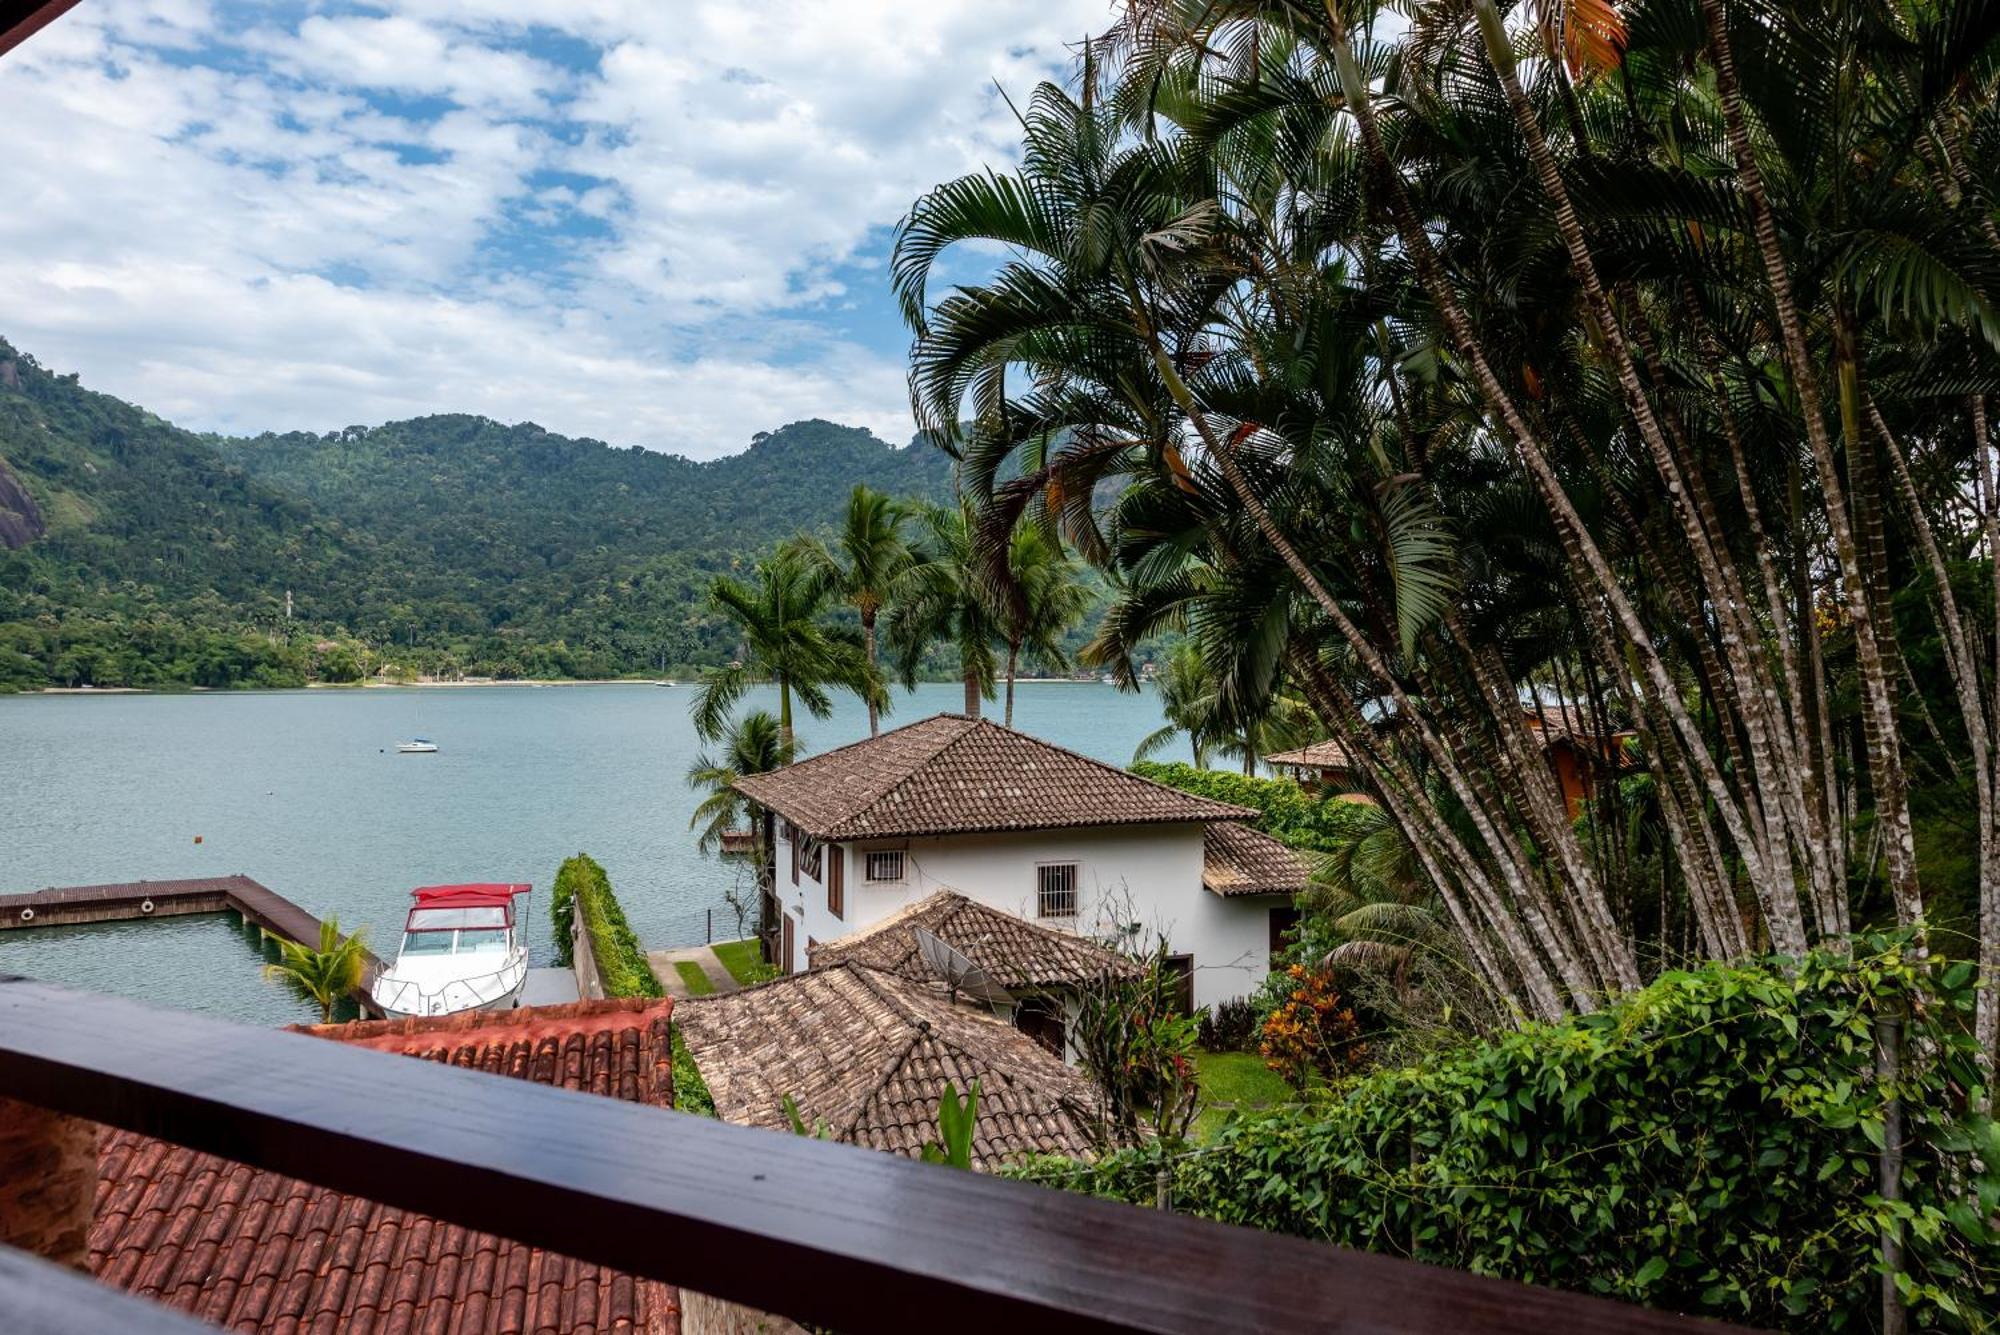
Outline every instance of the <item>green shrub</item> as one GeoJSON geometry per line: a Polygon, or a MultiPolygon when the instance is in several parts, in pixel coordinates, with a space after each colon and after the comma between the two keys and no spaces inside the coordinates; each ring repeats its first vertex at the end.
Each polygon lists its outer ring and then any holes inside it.
{"type": "Polygon", "coordinates": [[[592,950],[608,997],[657,997],[665,995],[622,911],[602,866],[581,852],[563,863],[557,875],[551,897],[551,910],[560,959],[570,963],[569,913],[572,900],[581,903],[584,928],[590,935],[592,950]]]}
{"type": "Polygon", "coordinates": [[[1291,779],[1262,779],[1224,771],[1201,769],[1185,763],[1138,762],[1131,766],[1131,772],[1155,782],[1214,800],[1257,809],[1262,815],[1257,828],[1295,847],[1331,853],[1341,847],[1367,818],[1365,810],[1352,803],[1316,798],[1291,779]]]}
{"type": "Polygon", "coordinates": [[[1612,1009],[1553,1025],[1534,1024],[1419,1068],[1380,1071],[1306,1111],[1259,1112],[1226,1124],[1200,1154],[1147,1145],[1086,1165],[1047,1159],[1017,1170],[1022,1176],[1148,1203],[1165,1168],[1176,1210],[1487,1273],[1773,1327],[1868,1330],[1879,1297],[1879,1243],[1885,1223],[1901,1227],[1908,1253],[1903,1286],[1915,1326],[1982,1330],[1992,1323],[2000,1238],[1989,1225],[2000,1202],[2000,1134],[1964,1109],[1980,1085],[1975,1047],[1966,1036],[1974,994],[1969,963],[1907,962],[1896,939],[1858,941],[1856,957],[1819,953],[1793,971],[1782,960],[1672,973],[1612,1009]],[[1899,1095],[1904,1119],[1903,1200],[1886,1204],[1875,1192],[1887,1090],[1875,1074],[1875,1019],[1885,1014],[1906,1019],[1899,1095]]]}

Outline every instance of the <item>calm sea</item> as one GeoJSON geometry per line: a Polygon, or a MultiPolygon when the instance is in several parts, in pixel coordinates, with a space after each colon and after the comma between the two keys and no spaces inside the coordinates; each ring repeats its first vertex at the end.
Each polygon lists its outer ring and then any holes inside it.
{"type": "MultiPolygon", "coordinates": [[[[687,825],[698,798],[684,778],[700,747],[688,719],[689,688],[625,685],[337,690],[222,694],[0,697],[0,893],[101,882],[245,873],[319,915],[366,928],[377,946],[393,946],[413,886],[468,880],[532,881],[528,915],[536,964],[550,958],[546,891],[563,857],[585,850],[605,865],[634,929],[649,948],[704,941],[712,914],[716,940],[740,935],[723,893],[746,869],[699,855],[687,825]],[[415,735],[438,741],[438,754],[399,755],[394,743],[415,735]]],[[[221,917],[0,933],[0,969],[268,1024],[304,1018],[303,1011],[258,977],[256,942],[221,917]]],[[[1017,727],[1121,766],[1161,719],[1155,694],[1128,695],[1097,683],[1020,685],[1017,727]]],[[[841,701],[829,721],[801,719],[801,742],[813,752],[865,736],[865,716],[854,701],[841,701]]],[[[927,685],[897,699],[891,724],[961,707],[958,685],[927,685]]],[[[774,699],[754,695],[746,705],[776,708],[774,699]]]]}

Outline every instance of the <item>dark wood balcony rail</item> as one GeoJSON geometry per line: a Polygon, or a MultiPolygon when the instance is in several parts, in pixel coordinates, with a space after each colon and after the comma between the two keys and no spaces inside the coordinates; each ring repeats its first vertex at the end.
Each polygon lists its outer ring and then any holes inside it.
{"type": "Polygon", "coordinates": [[[248,1027],[22,979],[0,978],[0,1095],[158,1138],[753,1307],[847,1331],[1340,1332],[1687,1332],[1723,1329],[1712,1323],[913,1162],[887,1153],[732,1125],[285,1032],[248,1027]]]}
{"type": "Polygon", "coordinates": [[[83,1332],[116,1332],[120,1335],[215,1335],[213,1327],[171,1309],[99,1284],[73,1270],[8,1247],[0,1246],[0,1326],[10,1335],[79,1335],[83,1332]]]}
{"type": "Polygon", "coordinates": [[[4,54],[74,6],[78,0],[0,0],[0,56],[4,54]]]}

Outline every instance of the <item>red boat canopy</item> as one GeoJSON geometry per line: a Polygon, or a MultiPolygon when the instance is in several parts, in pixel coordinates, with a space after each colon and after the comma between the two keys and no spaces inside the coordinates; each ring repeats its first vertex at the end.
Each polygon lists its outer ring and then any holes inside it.
{"type": "Polygon", "coordinates": [[[514,896],[529,893],[531,885],[523,883],[473,883],[468,884],[421,887],[412,891],[412,896],[422,908],[510,907],[514,896]]]}

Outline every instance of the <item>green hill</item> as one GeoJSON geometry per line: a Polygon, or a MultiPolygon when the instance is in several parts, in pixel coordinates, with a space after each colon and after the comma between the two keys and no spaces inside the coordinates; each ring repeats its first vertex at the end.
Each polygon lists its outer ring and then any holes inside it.
{"type": "Polygon", "coordinates": [[[750,559],[798,529],[832,522],[854,483],[942,499],[949,487],[949,461],[928,447],[893,448],[863,430],[808,420],[757,437],[747,452],[707,462],[452,414],[323,434],[295,433],[239,439],[197,435],[46,369],[0,340],[0,685],[295,684],[309,674],[341,680],[388,662],[413,670],[509,676],[599,676],[694,666],[726,660],[731,636],[702,606],[710,575],[750,559]]]}

